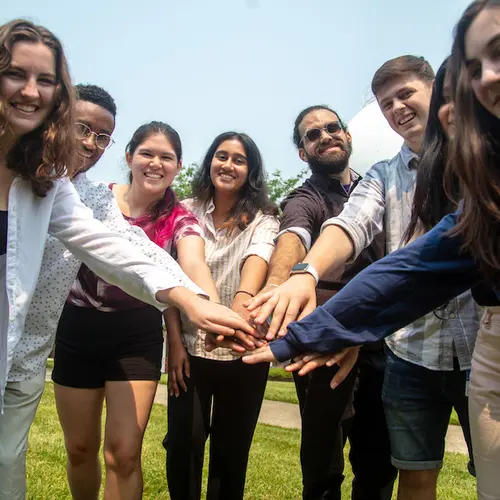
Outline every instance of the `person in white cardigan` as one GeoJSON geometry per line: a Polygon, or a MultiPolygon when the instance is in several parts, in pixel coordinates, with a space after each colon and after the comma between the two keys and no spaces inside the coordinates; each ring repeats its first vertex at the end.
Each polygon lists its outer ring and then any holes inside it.
{"type": "MultiPolygon", "coordinates": [[[[170,304],[182,309],[192,321],[208,331],[231,335],[240,330],[252,333],[253,329],[240,316],[221,305],[207,301],[205,293],[187,277],[173,259],[159,248],[161,265],[153,261],[144,250],[156,246],[134,229],[124,233],[115,232],[93,218],[92,210],[84,206],[68,177],[72,174],[76,157],[73,115],[73,91],[65,57],[60,41],[47,29],[24,20],[15,20],[0,26],[0,411],[0,499],[25,499],[25,456],[28,432],[41,396],[40,383],[44,371],[22,381],[9,382],[8,378],[17,345],[26,338],[25,323],[28,314],[35,314],[41,304],[32,301],[39,275],[52,264],[50,257],[43,254],[47,233],[60,240],[70,252],[108,282],[122,288],[131,295],[162,310],[170,304]]],[[[46,300],[58,301],[69,292],[56,279],[46,291],[46,300]]],[[[28,351],[41,348],[36,342],[27,342],[28,351]]]]}

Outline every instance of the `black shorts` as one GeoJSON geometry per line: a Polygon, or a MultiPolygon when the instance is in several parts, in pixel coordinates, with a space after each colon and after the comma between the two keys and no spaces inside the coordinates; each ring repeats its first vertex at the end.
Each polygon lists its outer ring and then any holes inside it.
{"type": "Polygon", "coordinates": [[[102,388],[107,381],[149,380],[156,381],[160,378],[163,345],[162,314],[151,306],[115,312],[102,312],[93,308],[77,307],[66,303],[59,323],[56,337],[54,367],[51,380],[60,385],[77,388],[102,388]]]}

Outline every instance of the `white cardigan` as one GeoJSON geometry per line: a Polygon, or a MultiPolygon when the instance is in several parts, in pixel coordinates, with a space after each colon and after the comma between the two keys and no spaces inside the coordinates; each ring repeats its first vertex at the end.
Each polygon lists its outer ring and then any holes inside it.
{"type": "MultiPolygon", "coordinates": [[[[156,291],[182,285],[197,293],[204,293],[187,278],[175,261],[165,252],[167,267],[157,265],[142,253],[139,245],[131,243],[127,237],[111,230],[93,217],[92,210],[83,205],[72,183],[67,179],[58,180],[44,198],[35,196],[29,183],[17,177],[11,186],[9,194],[8,225],[5,286],[8,303],[9,317],[0,320],[0,335],[7,339],[7,352],[0,352],[0,409],[2,405],[7,375],[10,369],[14,352],[23,334],[25,323],[39,276],[50,264],[44,256],[44,248],[48,234],[60,240],[73,254],[93,271],[108,282],[118,286],[131,295],[162,310],[166,307],[155,300],[156,291]]],[[[69,290],[54,283],[54,288],[46,288],[46,293],[56,301],[61,301],[61,294],[66,298],[69,290]]],[[[131,232],[138,234],[135,227],[131,232]]]]}

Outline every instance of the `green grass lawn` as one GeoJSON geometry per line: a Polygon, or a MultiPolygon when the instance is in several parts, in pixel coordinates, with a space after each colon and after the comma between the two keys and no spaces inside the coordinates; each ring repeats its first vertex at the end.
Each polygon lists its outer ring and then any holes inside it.
{"type": "MultiPolygon", "coordinates": [[[[245,499],[254,500],[292,500],[301,498],[301,479],[299,461],[300,434],[298,430],[285,429],[258,424],[251,451],[247,479],[245,499]]],[[[56,414],[52,383],[48,383],[30,434],[30,444],[27,464],[28,486],[28,500],[70,500],[65,473],[65,454],[62,434],[56,414]]],[[[159,405],[154,405],[149,425],[146,433],[143,454],[144,481],[145,485],[144,499],[155,500],[169,499],[165,476],[165,452],[161,443],[166,431],[166,409],[159,405]]],[[[446,454],[445,465],[439,479],[438,496],[440,500],[471,500],[476,498],[474,479],[468,474],[466,468],[467,460],[466,456],[457,454],[446,454]]],[[[343,489],[343,497],[348,498],[352,476],[350,470],[346,470],[346,479],[343,489]]],[[[206,466],[204,472],[204,495],[206,483],[206,466]]]]}

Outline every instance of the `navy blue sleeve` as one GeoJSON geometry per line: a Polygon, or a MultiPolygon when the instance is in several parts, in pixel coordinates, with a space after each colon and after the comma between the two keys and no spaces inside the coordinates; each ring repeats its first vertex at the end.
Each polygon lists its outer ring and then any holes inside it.
{"type": "Polygon", "coordinates": [[[455,226],[457,214],[451,214],[442,219],[437,226],[411,244],[392,253],[371,265],[355,277],[336,295],[301,321],[291,323],[285,337],[272,343],[271,349],[278,360],[283,361],[303,352],[316,352],[333,353],[352,346],[377,342],[470,288],[482,278],[477,265],[473,259],[461,251],[461,238],[447,235],[450,229],[455,226]]]}

